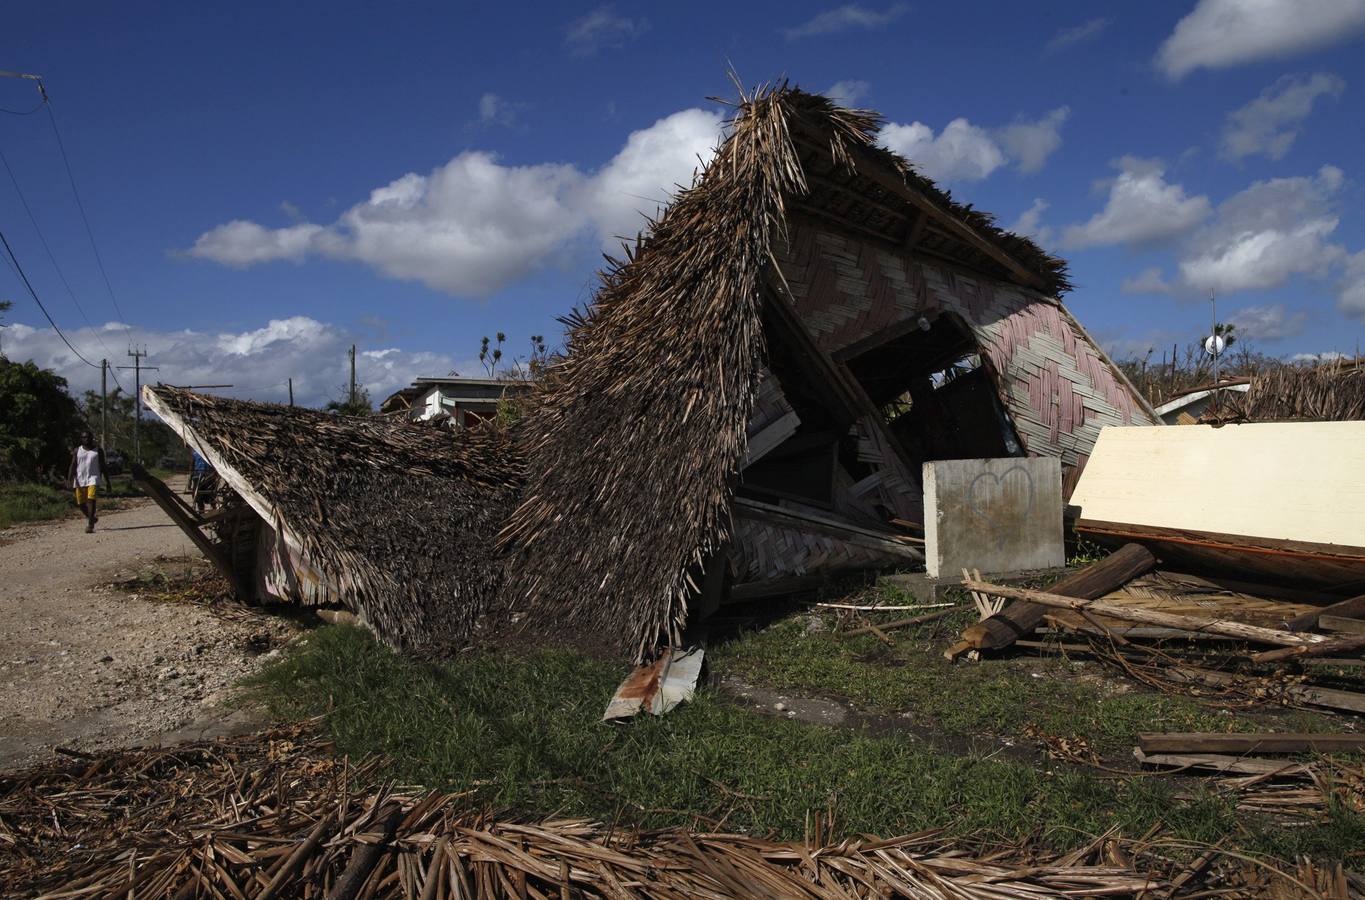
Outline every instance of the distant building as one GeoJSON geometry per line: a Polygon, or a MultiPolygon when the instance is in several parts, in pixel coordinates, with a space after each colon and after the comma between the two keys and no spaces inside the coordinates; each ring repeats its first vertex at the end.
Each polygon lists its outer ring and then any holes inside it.
{"type": "Polygon", "coordinates": [[[491,418],[496,414],[498,404],[508,390],[518,388],[521,383],[509,380],[452,376],[448,377],[418,377],[412,385],[396,392],[384,400],[380,407],[381,414],[400,415],[414,421],[426,421],[447,415],[456,427],[467,427],[475,422],[491,418]]]}
{"type": "Polygon", "coordinates": [[[1219,401],[1224,405],[1230,399],[1229,395],[1245,393],[1249,390],[1250,378],[1236,378],[1223,380],[1217,388],[1210,384],[1187,390],[1164,403],[1155,407],[1155,411],[1165,424],[1170,425],[1196,424],[1213,404],[1215,393],[1220,394],[1219,401]]]}

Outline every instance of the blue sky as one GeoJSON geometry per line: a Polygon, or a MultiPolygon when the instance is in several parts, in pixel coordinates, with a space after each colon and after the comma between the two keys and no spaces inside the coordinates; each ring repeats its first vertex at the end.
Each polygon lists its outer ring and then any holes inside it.
{"type": "MultiPolygon", "coordinates": [[[[1365,168],[1355,123],[1365,118],[1365,0],[1188,0],[1178,3],[958,3],[610,4],[242,3],[205,11],[188,4],[35,3],[10,10],[0,41],[0,68],[43,75],[119,310],[98,271],[45,113],[0,116],[0,145],[75,297],[67,293],[5,173],[0,172],[0,225],[55,320],[87,357],[122,356],[130,339],[148,346],[162,379],[174,383],[234,382],[237,395],[279,400],[291,375],[301,401],[320,402],[339,391],[349,343],[360,345],[360,376],[379,396],[420,374],[476,374],[479,337],[502,330],[517,353],[532,334],[558,335],[557,317],[587,299],[602,250],[639,223],[714,145],[725,110],[707,96],[733,96],[727,65],[749,85],[779,77],[880,110],[889,122],[883,139],[955,193],[1070,260],[1076,288],[1066,300],[1095,335],[1122,356],[1191,339],[1208,323],[1208,289],[1218,289],[1220,314],[1274,356],[1355,351],[1365,317],[1365,168]]],[[[8,267],[0,268],[0,298],[15,301],[0,340],[5,355],[55,366],[83,389],[99,378],[62,346],[8,267]]],[[[38,101],[32,83],[0,78],[0,109],[23,112],[38,101]]]]}

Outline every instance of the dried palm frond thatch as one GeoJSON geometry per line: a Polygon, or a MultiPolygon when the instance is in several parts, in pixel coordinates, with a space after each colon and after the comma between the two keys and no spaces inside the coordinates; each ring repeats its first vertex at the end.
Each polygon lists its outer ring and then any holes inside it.
{"type": "Polygon", "coordinates": [[[297,727],[225,741],[74,757],[0,778],[0,880],[9,896],[153,898],[380,897],[384,898],[525,897],[710,898],[744,896],[825,898],[878,897],[1034,898],[1064,896],[1172,896],[1216,884],[1219,896],[1314,896],[1313,889],[1344,882],[1341,865],[1284,872],[1272,864],[1196,845],[1173,846],[1154,836],[1138,842],[1107,833],[1068,853],[1032,845],[995,847],[930,831],[884,840],[865,835],[834,842],[819,834],[804,842],[680,830],[641,832],[582,820],[514,821],[482,814],[468,793],[432,793],[383,785],[376,760],[355,764],[297,727]]]}
{"type": "Polygon", "coordinates": [[[844,109],[821,97],[782,85],[741,95],[728,137],[691,187],[684,188],[623,261],[611,261],[589,312],[566,319],[568,354],[548,370],[536,390],[535,412],[525,419],[526,484],[520,505],[502,533],[499,544],[509,553],[508,602],[529,607],[528,623],[560,623],[603,638],[615,649],[643,657],[653,648],[679,639],[703,563],[727,540],[732,483],[741,457],[764,349],[761,319],[764,275],[773,258],[771,247],[783,235],[786,202],[809,192],[794,134],[819,135],[836,163],[854,173],[853,149],[904,177],[988,239],[1025,253],[1041,278],[1059,291],[1066,288],[1064,266],[1028,242],[995,229],[988,217],[958,205],[874,141],[882,118],[872,111],[844,109]]]}
{"type": "Polygon", "coordinates": [[[1365,367],[1360,359],[1346,359],[1314,367],[1280,366],[1255,375],[1246,393],[1226,395],[1221,420],[1262,422],[1302,420],[1315,421],[1346,421],[1365,420],[1365,367]]]}
{"type": "Polygon", "coordinates": [[[498,595],[502,573],[493,553],[493,539],[512,503],[523,472],[511,435],[488,425],[460,431],[375,417],[352,417],[282,406],[211,397],[165,386],[147,388],[154,401],[193,432],[193,441],[217,467],[234,469],[272,509],[258,510],[274,528],[283,525],[299,543],[309,563],[335,581],[354,610],[388,643],[406,647],[466,640],[498,595]]]}

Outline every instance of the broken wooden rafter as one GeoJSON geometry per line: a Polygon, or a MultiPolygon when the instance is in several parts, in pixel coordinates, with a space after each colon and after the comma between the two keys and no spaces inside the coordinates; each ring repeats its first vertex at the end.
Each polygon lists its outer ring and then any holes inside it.
{"type": "MultiPolygon", "coordinates": [[[[1130,580],[1146,573],[1157,565],[1156,557],[1142,545],[1128,544],[1101,560],[1057,582],[1051,589],[1054,594],[1088,600],[1096,599],[1117,589],[1130,580]]],[[[1016,602],[1009,605],[999,613],[969,627],[962,634],[964,649],[985,650],[998,650],[1031,633],[1042,623],[1046,610],[1042,605],[1025,602],[1016,602]]]]}
{"type": "Polygon", "coordinates": [[[202,530],[203,522],[164,482],[152,475],[139,464],[133,463],[132,478],[184,533],[229,582],[235,595],[241,600],[249,601],[251,596],[230,561],[224,554],[221,547],[207,536],[202,530]]]}
{"type": "Polygon", "coordinates": [[[1256,654],[1251,657],[1252,662],[1261,663],[1284,661],[1316,656],[1327,656],[1335,653],[1348,652],[1365,648],[1365,634],[1356,634],[1346,637],[1323,640],[1315,644],[1281,648],[1256,654]]]}

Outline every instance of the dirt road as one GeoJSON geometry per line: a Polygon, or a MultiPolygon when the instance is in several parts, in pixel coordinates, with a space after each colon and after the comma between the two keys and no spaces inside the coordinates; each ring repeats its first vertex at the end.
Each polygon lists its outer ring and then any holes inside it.
{"type": "Polygon", "coordinates": [[[289,622],[262,614],[223,618],[204,606],[152,601],[110,587],[113,581],[127,579],[154,566],[183,569],[201,555],[156,506],[141,499],[101,516],[95,534],[84,534],[84,519],[74,518],[0,531],[0,769],[42,758],[56,746],[91,749],[225,733],[251,725],[253,714],[224,705],[233,683],[262,665],[263,651],[283,643],[294,631],[289,622]]]}

